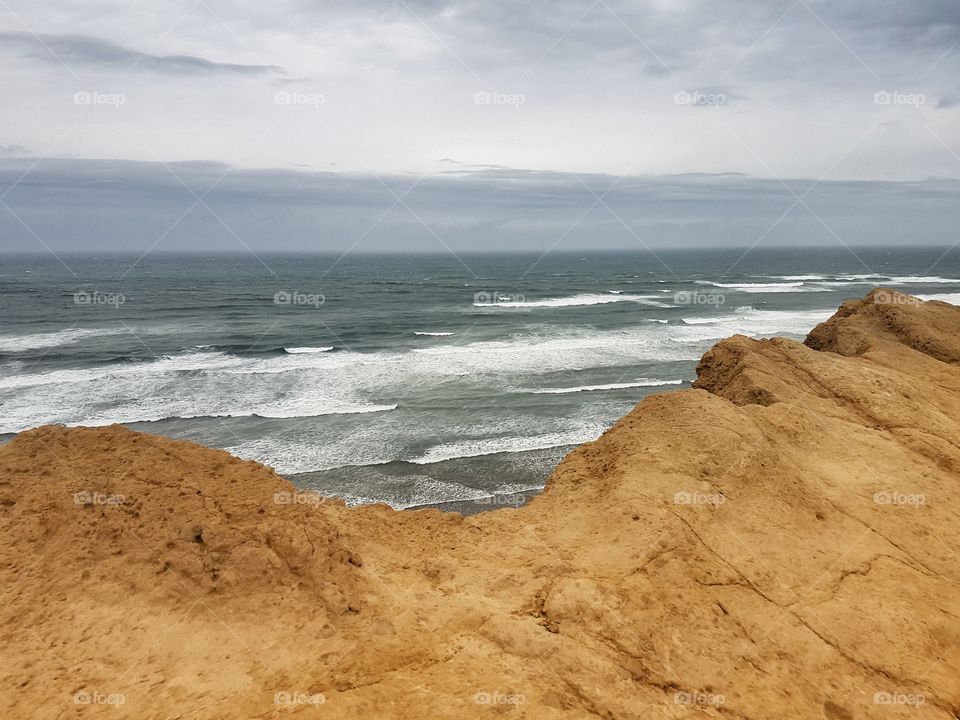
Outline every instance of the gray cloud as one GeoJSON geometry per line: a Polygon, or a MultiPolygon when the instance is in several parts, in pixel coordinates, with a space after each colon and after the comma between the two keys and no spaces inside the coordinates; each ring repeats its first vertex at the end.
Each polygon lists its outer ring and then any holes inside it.
{"type": "Polygon", "coordinates": [[[0,145],[0,156],[17,156],[31,153],[28,149],[21,145],[17,144],[9,144],[7,145],[0,145]]]}
{"type": "Polygon", "coordinates": [[[838,71],[835,58],[841,57],[848,66],[862,72],[860,62],[877,63],[879,73],[884,59],[899,49],[932,56],[953,44],[960,35],[960,4],[938,0],[876,0],[870,3],[818,0],[748,3],[737,0],[690,0],[680,3],[604,0],[600,2],[561,0],[533,0],[519,4],[508,0],[468,0],[391,2],[387,0],[362,0],[342,9],[298,1],[272,22],[287,23],[290,19],[348,23],[352,20],[389,27],[424,25],[445,40],[444,44],[479,73],[509,66],[525,71],[533,67],[563,66],[588,59],[597,67],[610,68],[627,64],[644,73],[658,76],[693,71],[723,73],[738,60],[757,73],[775,74],[787,66],[805,73],[810,68],[831,67],[838,71]]]}
{"type": "MultiPolygon", "coordinates": [[[[85,250],[142,252],[156,242],[155,251],[283,251],[496,251],[592,248],[611,249],[719,246],[747,246],[762,237],[761,246],[839,244],[837,236],[850,245],[953,243],[960,220],[960,181],[940,179],[912,182],[770,180],[732,173],[629,177],[507,169],[463,170],[460,174],[425,178],[279,170],[228,170],[218,163],[177,163],[168,167],[155,163],[78,160],[42,160],[4,197],[11,210],[57,253],[85,250]],[[195,201],[194,194],[203,196],[208,208],[198,204],[177,224],[177,220],[195,201]],[[776,222],[797,198],[801,194],[805,202],[776,222]]],[[[42,252],[38,240],[11,217],[4,218],[0,247],[5,251],[42,252]]],[[[31,162],[13,159],[0,161],[0,193],[19,179],[31,162]]]]}
{"type": "Polygon", "coordinates": [[[54,63],[62,63],[68,66],[106,68],[123,72],[136,69],[179,75],[228,74],[248,76],[281,75],[285,72],[282,67],[270,65],[244,64],[217,62],[191,55],[159,55],[133,50],[104,39],[82,36],[45,34],[37,35],[25,32],[0,31],[0,45],[26,54],[34,59],[54,63]]]}
{"type": "Polygon", "coordinates": [[[773,176],[912,179],[960,174],[960,164],[947,148],[960,149],[960,126],[950,122],[960,55],[960,3],[955,0],[876,0],[868,4],[853,0],[601,0],[403,0],[351,0],[350,4],[284,0],[270,6],[248,0],[211,5],[186,3],[174,26],[168,9],[140,0],[105,0],[80,7],[70,0],[5,0],[23,24],[43,34],[0,32],[6,73],[0,73],[0,93],[19,100],[6,108],[7,141],[75,156],[138,159],[207,157],[248,166],[331,168],[458,175],[467,170],[523,167],[616,173],[680,173],[734,170],[773,176]],[[73,104],[77,91],[123,95],[124,104],[73,104]],[[694,94],[723,96],[722,111],[702,112],[683,99],[694,94]],[[929,97],[923,104],[875,102],[881,92],[929,97]],[[304,102],[276,102],[275,88],[291,82],[304,102]],[[77,70],[77,78],[61,70],[55,55],[77,70]],[[477,103],[478,94],[508,101],[477,103]],[[462,166],[436,159],[455,158],[462,166]]]}

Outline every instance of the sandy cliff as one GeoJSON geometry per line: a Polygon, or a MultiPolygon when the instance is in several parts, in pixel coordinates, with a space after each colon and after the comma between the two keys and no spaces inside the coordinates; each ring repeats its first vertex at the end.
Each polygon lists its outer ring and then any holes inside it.
{"type": "Polygon", "coordinates": [[[215,450],[114,428],[37,428],[0,449],[0,704],[11,718],[527,717],[532,718],[959,718],[960,699],[960,309],[877,289],[814,330],[805,343],[732,337],[702,358],[695,388],[648,397],[601,438],[570,453],[530,505],[467,517],[435,511],[395,512],[382,505],[356,509],[299,493],[268,469],[215,450]]]}

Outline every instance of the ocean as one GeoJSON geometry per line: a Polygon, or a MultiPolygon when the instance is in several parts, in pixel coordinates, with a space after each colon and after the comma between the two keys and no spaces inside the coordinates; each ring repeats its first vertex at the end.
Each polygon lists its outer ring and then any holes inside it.
{"type": "Polygon", "coordinates": [[[699,356],[715,342],[735,333],[800,338],[844,302],[882,284],[925,297],[960,303],[960,252],[937,248],[742,249],[529,255],[233,256],[170,255],[62,257],[0,256],[0,441],[45,422],[91,426],[122,423],[133,429],[201,442],[270,465],[298,486],[355,503],[385,502],[398,509],[430,505],[467,511],[518,503],[540,490],[553,467],[573,446],[596,438],[647,394],[690,386],[699,356]]]}

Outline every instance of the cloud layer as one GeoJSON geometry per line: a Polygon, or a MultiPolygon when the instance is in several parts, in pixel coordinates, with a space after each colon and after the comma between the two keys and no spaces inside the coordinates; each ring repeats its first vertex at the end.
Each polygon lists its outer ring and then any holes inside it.
{"type": "Polygon", "coordinates": [[[0,193],[8,189],[0,209],[3,248],[19,252],[74,251],[181,252],[199,250],[271,252],[275,251],[354,252],[410,251],[463,253],[493,251],[568,251],[583,247],[617,249],[728,246],[927,244],[953,244],[960,221],[960,180],[895,182],[768,180],[733,174],[630,177],[459,167],[438,176],[380,176],[287,170],[235,170],[218,163],[178,163],[170,165],[124,161],[58,160],[0,160],[0,193]]]}
{"type": "MultiPolygon", "coordinates": [[[[914,186],[941,198],[941,178],[960,178],[960,3],[934,0],[744,2],[740,0],[375,0],[333,4],[291,0],[275,3],[173,1],[169,3],[7,0],[0,8],[0,91],[9,100],[0,116],[0,153],[3,157],[105,159],[146,163],[219,162],[228,174],[209,197],[264,235],[269,222],[229,202],[232,193],[266,212],[293,216],[271,220],[305,242],[313,221],[328,229],[324,244],[346,245],[369,220],[363,198],[375,196],[369,212],[380,210],[384,189],[373,177],[426,177],[411,195],[424,213],[459,237],[479,237],[484,226],[515,237],[547,238],[575,219],[589,184],[624,177],[609,197],[623,204],[616,215],[650,229],[651,238],[678,238],[722,218],[727,229],[741,222],[747,239],[792,201],[782,178],[823,180],[810,195],[833,213],[825,187],[866,213],[854,235],[886,237],[889,230],[871,221],[894,206],[913,219],[914,186]],[[310,207],[289,207],[277,193],[281,188],[310,207]],[[278,187],[247,188],[257,178],[272,178],[278,187]],[[455,191],[471,187],[477,206],[455,191]],[[666,213],[672,202],[687,215],[666,213]],[[284,174],[290,167],[313,173],[284,174]]],[[[153,218],[149,234],[159,230],[182,185],[161,193],[163,165],[91,163],[65,166],[39,163],[9,197],[31,202],[23,193],[45,172],[48,184],[61,172],[69,203],[80,197],[76,182],[110,186],[153,218]]],[[[615,244],[623,225],[600,204],[579,225],[615,244]]],[[[412,236],[424,229],[398,204],[367,238],[388,226],[412,236]]],[[[123,209],[97,194],[95,217],[125,219],[123,209]]],[[[801,203],[777,229],[800,224],[801,203]]],[[[825,229],[815,221],[804,232],[815,235],[825,229]]]]}
{"type": "Polygon", "coordinates": [[[243,75],[283,74],[283,67],[262,65],[216,62],[200,57],[188,55],[160,55],[132,50],[115,43],[92,37],[64,35],[43,35],[26,32],[0,32],[0,48],[20,50],[29,58],[79,69],[93,67],[119,72],[124,75],[137,70],[150,70],[163,73],[193,75],[220,73],[243,75]]]}

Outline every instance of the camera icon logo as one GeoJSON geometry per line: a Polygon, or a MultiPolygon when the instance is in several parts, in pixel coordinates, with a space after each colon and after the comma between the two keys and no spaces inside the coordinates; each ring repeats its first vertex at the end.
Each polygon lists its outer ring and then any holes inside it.
{"type": "Polygon", "coordinates": [[[885,91],[875,92],[873,97],[875,105],[890,105],[892,102],[892,93],[885,91]]]}

